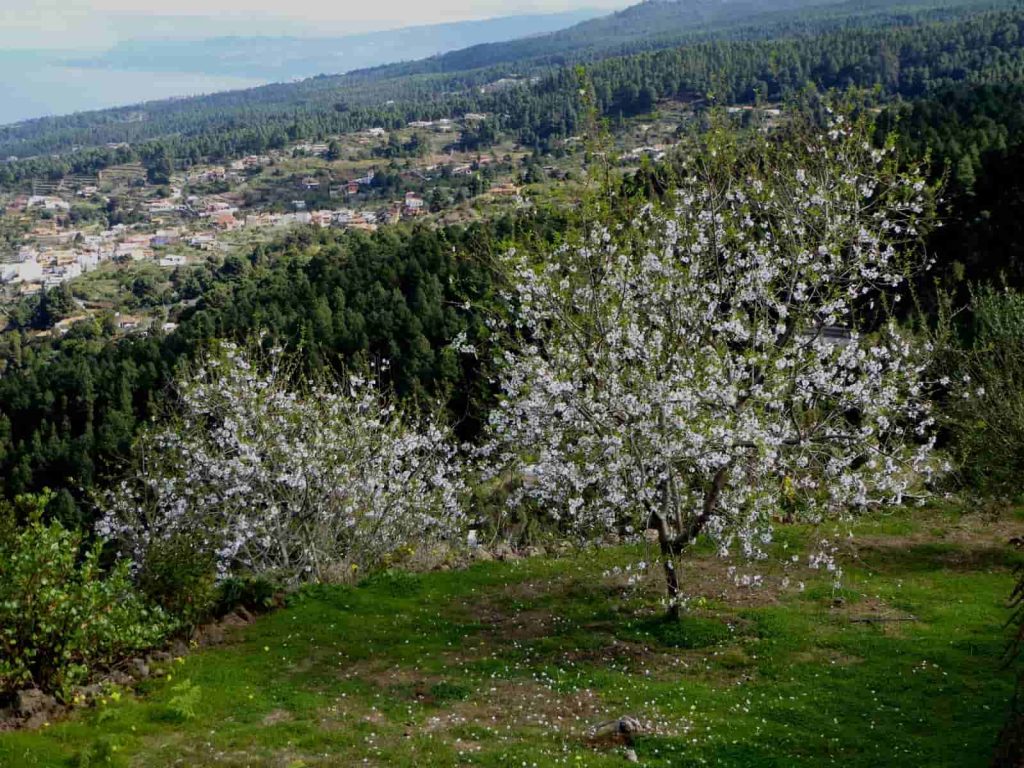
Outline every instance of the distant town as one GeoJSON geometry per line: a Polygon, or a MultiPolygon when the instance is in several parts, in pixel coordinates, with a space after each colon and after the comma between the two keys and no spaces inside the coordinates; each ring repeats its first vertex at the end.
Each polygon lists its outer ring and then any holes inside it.
{"type": "MultiPolygon", "coordinates": [[[[0,192],[4,215],[0,222],[0,302],[11,304],[68,283],[80,310],[41,333],[61,333],[94,311],[116,311],[120,330],[173,329],[168,305],[159,312],[129,313],[118,295],[131,292],[131,276],[141,271],[171,275],[191,267],[222,261],[227,255],[270,238],[290,227],[307,226],[374,232],[380,227],[412,221],[462,223],[544,201],[554,204],[586,176],[584,160],[588,153],[613,152],[615,168],[625,173],[647,160],[660,161],[677,145],[697,116],[691,104],[661,110],[655,122],[633,122],[619,127],[610,147],[593,148],[581,137],[569,137],[559,151],[540,156],[494,132],[486,147],[472,146],[465,136],[478,134],[494,116],[469,112],[457,119],[416,120],[397,132],[376,128],[315,143],[303,141],[265,154],[243,156],[223,164],[190,163],[172,157],[163,173],[136,163],[107,168],[94,177],[68,176],[58,181],[34,180],[29,189],[0,192]]],[[[782,117],[778,108],[736,107],[728,113],[748,121],[754,117],[768,127],[782,117]]]]}

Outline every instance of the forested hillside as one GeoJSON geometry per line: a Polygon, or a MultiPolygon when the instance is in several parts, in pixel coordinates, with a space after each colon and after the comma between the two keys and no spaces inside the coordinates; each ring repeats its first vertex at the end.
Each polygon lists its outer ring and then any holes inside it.
{"type": "MultiPolygon", "coordinates": [[[[283,146],[286,142],[378,126],[390,129],[414,120],[428,120],[482,111],[500,115],[504,127],[519,132],[523,143],[573,135],[582,108],[571,68],[527,59],[466,63],[471,68],[437,74],[385,69],[342,77],[319,77],[298,83],[59,118],[48,118],[0,128],[0,157],[70,153],[56,161],[49,157],[0,165],[0,181],[73,171],[82,174],[135,157],[151,157],[157,140],[184,163],[203,157],[221,159],[283,146]],[[513,75],[534,77],[491,89],[486,86],[513,75]],[[132,148],[71,150],[77,147],[98,147],[110,143],[131,143],[132,148]]],[[[954,81],[996,81],[1013,76],[1020,66],[1020,14],[1013,12],[974,13],[973,6],[960,6],[933,19],[932,11],[915,9],[899,16],[866,16],[864,28],[836,29],[831,21],[816,22],[813,15],[767,27],[748,26],[745,33],[702,33],[661,52],[624,56],[616,44],[592,56],[600,61],[589,68],[602,110],[610,116],[648,109],[655,99],[676,96],[701,99],[710,93],[725,103],[749,100],[759,93],[765,98],[781,98],[811,82],[822,88],[881,85],[888,94],[921,95],[925,90],[954,81]]],[[[625,15],[627,28],[647,29],[648,14],[677,13],[677,3],[643,4],[625,15]]],[[[600,25],[594,35],[604,40],[600,25]]]]}
{"type": "Polygon", "coordinates": [[[883,0],[864,2],[805,0],[780,0],[764,3],[712,0],[648,0],[610,16],[581,23],[568,29],[530,39],[480,45],[415,62],[407,62],[371,69],[367,73],[377,78],[412,74],[454,72],[512,63],[520,67],[548,64],[562,64],[675,46],[712,37],[718,39],[755,39],[812,34],[843,27],[901,25],[920,20],[939,20],[953,18],[968,11],[998,7],[998,3],[984,1],[956,4],[937,2],[916,2],[896,4],[883,0]]]}
{"type": "Polygon", "coordinates": [[[244,338],[260,331],[301,354],[310,370],[388,361],[387,381],[399,396],[429,409],[444,399],[467,435],[477,430],[487,389],[478,372],[450,350],[450,343],[460,332],[477,339],[484,333],[481,316],[460,307],[485,301],[493,290],[490,262],[495,250],[521,229],[539,237],[555,237],[559,221],[506,221],[471,229],[395,231],[372,236],[304,231],[272,247],[228,260],[216,273],[207,275],[203,296],[171,336],[144,336],[117,342],[99,322],[81,324],[59,342],[23,346],[19,332],[3,334],[0,385],[0,461],[3,467],[2,493],[11,496],[44,487],[82,492],[126,458],[137,428],[160,413],[167,385],[178,367],[202,351],[214,338],[244,338]]]}

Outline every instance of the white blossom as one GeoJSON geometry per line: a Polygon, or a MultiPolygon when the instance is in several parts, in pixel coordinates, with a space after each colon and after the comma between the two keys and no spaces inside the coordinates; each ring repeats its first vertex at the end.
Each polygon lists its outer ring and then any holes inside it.
{"type": "Polygon", "coordinates": [[[657,529],[673,601],[677,599],[673,558],[700,533],[713,537],[722,551],[763,558],[775,519],[790,514],[808,522],[881,503],[898,503],[931,472],[928,406],[920,393],[926,353],[892,321],[858,334],[858,307],[902,284],[917,253],[917,235],[928,192],[916,174],[899,172],[889,154],[865,148],[864,128],[855,121],[835,121],[828,135],[806,147],[765,145],[755,162],[742,162],[734,151],[694,162],[671,207],[645,207],[626,234],[595,227],[586,238],[536,259],[513,251],[506,258],[515,309],[505,329],[516,342],[497,359],[502,400],[490,417],[490,439],[481,452],[494,474],[526,478],[510,503],[533,499],[583,536],[616,526],[657,529]]]}
{"type": "Polygon", "coordinates": [[[374,382],[351,375],[346,380],[324,379],[301,390],[293,388],[294,373],[279,350],[258,361],[234,345],[225,343],[177,381],[176,418],[140,437],[136,471],[104,497],[100,534],[121,540],[129,554],[142,563],[152,543],[185,535],[215,554],[221,573],[275,571],[292,578],[326,579],[342,563],[367,566],[405,545],[455,533],[462,521],[461,497],[464,489],[457,452],[447,430],[430,419],[416,428],[385,401],[374,382]]]}

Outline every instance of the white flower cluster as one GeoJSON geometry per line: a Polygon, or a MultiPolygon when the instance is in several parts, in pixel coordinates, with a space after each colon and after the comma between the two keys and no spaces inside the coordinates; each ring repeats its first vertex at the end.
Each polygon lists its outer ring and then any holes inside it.
{"type": "Polygon", "coordinates": [[[870,334],[858,334],[873,303],[901,284],[910,270],[929,193],[918,174],[900,172],[890,152],[871,149],[858,122],[836,122],[820,140],[765,145],[752,162],[733,146],[704,154],[681,186],[674,206],[645,209],[626,231],[594,230],[584,239],[539,259],[513,252],[506,256],[514,287],[507,298],[516,309],[504,329],[514,341],[499,361],[502,399],[490,418],[490,440],[481,452],[493,472],[525,478],[512,504],[531,497],[582,533],[628,525],[658,530],[672,598],[675,555],[698,535],[709,534],[726,550],[760,558],[771,539],[773,517],[813,520],[878,503],[895,503],[930,473],[931,421],[922,381],[928,350],[913,342],[894,322],[875,322],[870,334]]]}
{"type": "Polygon", "coordinates": [[[342,563],[366,566],[408,543],[451,534],[461,523],[462,472],[449,432],[431,421],[414,429],[382,397],[374,383],[356,377],[315,383],[302,392],[292,387],[292,373],[279,350],[258,361],[232,344],[224,344],[178,382],[177,417],[138,441],[139,460],[134,474],[106,495],[99,534],[123,541],[129,554],[141,563],[152,543],[184,535],[215,554],[221,573],[278,571],[293,578],[323,579],[342,563]]]}

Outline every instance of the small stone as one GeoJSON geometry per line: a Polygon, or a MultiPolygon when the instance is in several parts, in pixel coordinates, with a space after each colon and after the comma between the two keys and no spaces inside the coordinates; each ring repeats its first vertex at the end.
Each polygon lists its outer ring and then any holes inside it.
{"type": "Polygon", "coordinates": [[[167,651],[156,651],[151,654],[150,658],[153,662],[162,663],[166,663],[172,661],[174,657],[173,654],[167,651]]]}
{"type": "Polygon", "coordinates": [[[223,644],[226,640],[226,636],[224,630],[220,625],[214,624],[208,624],[198,629],[195,634],[195,640],[199,645],[206,646],[223,644]]]}
{"type": "Polygon", "coordinates": [[[177,640],[171,645],[170,652],[173,657],[181,657],[187,655],[189,651],[188,645],[181,640],[177,640]]]}
{"type": "Polygon", "coordinates": [[[239,606],[235,609],[234,613],[247,624],[251,624],[255,622],[256,618],[248,609],[243,606],[239,606]]]}
{"type": "Polygon", "coordinates": [[[494,556],[485,548],[481,546],[474,549],[471,554],[472,559],[476,561],[489,562],[494,560],[494,556]]]}
{"type": "Polygon", "coordinates": [[[92,685],[80,686],[75,689],[76,694],[86,700],[94,700],[100,698],[104,692],[102,685],[98,684],[90,684],[92,685]]]}
{"type": "Polygon", "coordinates": [[[625,735],[634,735],[642,732],[643,728],[642,724],[636,719],[630,716],[624,716],[618,720],[618,732],[625,735]]]}
{"type": "Polygon", "coordinates": [[[16,693],[14,708],[19,717],[30,718],[56,711],[59,706],[55,698],[38,689],[26,689],[16,693]]]}
{"type": "Polygon", "coordinates": [[[543,557],[547,554],[545,549],[540,546],[530,546],[525,549],[524,553],[526,557],[532,558],[537,557],[543,557]]]}
{"type": "Polygon", "coordinates": [[[134,680],[130,674],[121,670],[113,670],[107,678],[110,683],[119,686],[126,686],[131,684],[134,680]]]}
{"type": "Polygon", "coordinates": [[[594,727],[594,735],[602,738],[611,739],[628,744],[632,744],[633,737],[644,730],[643,726],[636,718],[629,716],[624,716],[618,719],[609,721],[594,727]]]}
{"type": "Polygon", "coordinates": [[[219,626],[223,629],[237,628],[245,626],[249,623],[236,611],[229,613],[221,619],[219,626]]]}
{"type": "Polygon", "coordinates": [[[149,665],[144,658],[133,658],[130,662],[130,670],[136,679],[145,679],[149,677],[150,673],[149,665]]]}
{"type": "Polygon", "coordinates": [[[494,550],[494,556],[498,559],[504,561],[511,561],[519,559],[518,556],[509,544],[505,543],[501,543],[496,546],[494,550]]]}
{"type": "Polygon", "coordinates": [[[625,751],[625,757],[627,762],[634,763],[638,763],[639,759],[637,754],[634,750],[630,748],[625,751]]]}

